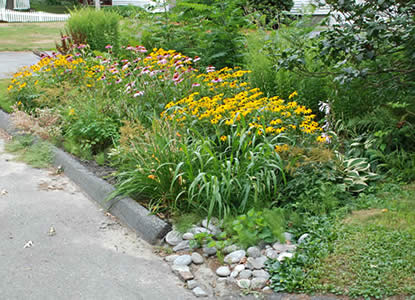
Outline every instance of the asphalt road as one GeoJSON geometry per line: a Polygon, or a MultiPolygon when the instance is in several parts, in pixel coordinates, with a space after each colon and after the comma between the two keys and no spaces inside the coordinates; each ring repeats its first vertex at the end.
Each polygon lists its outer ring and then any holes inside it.
{"type": "Polygon", "coordinates": [[[34,169],[23,163],[15,161],[12,155],[3,152],[4,139],[0,140],[0,299],[152,299],[194,299],[192,295],[169,269],[168,265],[152,251],[152,247],[104,212],[91,201],[72,183],[63,175],[57,175],[49,170],[34,169]]]}

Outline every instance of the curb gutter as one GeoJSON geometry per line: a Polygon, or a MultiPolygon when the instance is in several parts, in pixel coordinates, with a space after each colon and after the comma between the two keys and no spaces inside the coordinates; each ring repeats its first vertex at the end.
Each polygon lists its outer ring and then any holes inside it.
{"type": "MultiPolygon", "coordinates": [[[[79,186],[87,195],[107,211],[121,220],[125,224],[132,229],[142,238],[151,244],[157,244],[162,237],[170,230],[170,225],[156,216],[151,214],[148,210],[132,199],[128,197],[120,197],[110,200],[106,200],[111,192],[115,191],[114,187],[102,179],[96,176],[68,154],[57,147],[53,146],[54,158],[53,166],[61,166],[66,176],[79,186]]],[[[11,123],[10,116],[0,109],[0,127],[12,135],[16,135],[18,132],[11,123]]]]}

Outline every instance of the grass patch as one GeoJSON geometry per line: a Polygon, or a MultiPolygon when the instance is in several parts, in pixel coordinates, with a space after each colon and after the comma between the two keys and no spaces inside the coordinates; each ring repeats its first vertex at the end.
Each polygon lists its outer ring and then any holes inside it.
{"type": "Polygon", "coordinates": [[[184,233],[192,227],[192,225],[196,224],[203,219],[202,218],[201,216],[196,214],[190,213],[191,214],[187,214],[179,215],[173,218],[173,222],[177,231],[184,233]]]}
{"type": "Polygon", "coordinates": [[[60,31],[62,31],[64,27],[65,22],[60,22],[58,23],[0,23],[0,51],[20,51],[36,49],[43,50],[50,50],[55,48],[55,41],[59,39],[60,35],[60,31]]]}
{"type": "Polygon", "coordinates": [[[13,105],[13,101],[9,98],[7,88],[10,82],[10,80],[8,79],[0,79],[0,109],[1,109],[9,113],[12,111],[12,110],[11,106],[13,105]]]}
{"type": "MultiPolygon", "coordinates": [[[[352,296],[375,297],[379,298],[396,295],[415,295],[415,184],[407,186],[399,193],[392,194],[386,193],[390,196],[385,200],[383,208],[355,211],[343,221],[337,234],[338,238],[334,243],[332,253],[325,258],[320,268],[320,274],[324,274],[319,281],[326,290],[335,291],[352,296]]],[[[385,197],[385,194],[379,196],[385,197]]]]}
{"type": "Polygon", "coordinates": [[[32,3],[30,8],[36,11],[39,11],[51,13],[60,14],[68,14],[71,12],[69,11],[73,9],[77,6],[69,5],[50,5],[42,3],[32,3]]]}
{"type": "Polygon", "coordinates": [[[16,136],[8,143],[5,146],[6,151],[17,154],[17,159],[26,163],[36,168],[45,168],[50,166],[53,159],[53,155],[51,147],[49,143],[42,141],[36,142],[33,136],[26,135],[24,136],[16,136]]]}

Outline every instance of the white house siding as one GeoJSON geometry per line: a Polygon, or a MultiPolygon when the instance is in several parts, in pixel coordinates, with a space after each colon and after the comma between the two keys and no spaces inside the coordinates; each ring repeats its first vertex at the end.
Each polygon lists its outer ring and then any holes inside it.
{"type": "Polygon", "coordinates": [[[115,6],[125,6],[129,5],[138,6],[144,8],[146,8],[150,6],[156,7],[157,8],[152,11],[154,12],[158,12],[163,11],[163,7],[160,7],[160,5],[153,1],[145,0],[112,0],[112,5],[115,6]]]}
{"type": "Polygon", "coordinates": [[[14,9],[18,10],[22,9],[23,10],[30,9],[30,0],[14,0],[14,9]]]}
{"type": "MultiPolygon", "coordinates": [[[[30,0],[14,0],[13,3],[13,9],[19,10],[20,9],[30,9],[30,0]]],[[[6,0],[0,0],[0,9],[6,7],[6,0]]]]}
{"type": "Polygon", "coordinates": [[[324,16],[328,15],[330,11],[330,7],[328,5],[320,6],[318,5],[318,1],[308,0],[294,0],[294,4],[291,10],[290,11],[291,14],[300,15],[307,14],[311,14],[315,16],[324,16]]]}

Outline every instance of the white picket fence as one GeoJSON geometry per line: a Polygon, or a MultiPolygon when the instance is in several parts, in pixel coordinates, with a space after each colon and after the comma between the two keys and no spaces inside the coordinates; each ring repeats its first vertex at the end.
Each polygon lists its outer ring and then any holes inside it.
{"type": "Polygon", "coordinates": [[[11,22],[62,22],[67,20],[71,16],[68,14],[56,14],[41,12],[22,12],[16,11],[0,8],[0,21],[11,22]]]}

